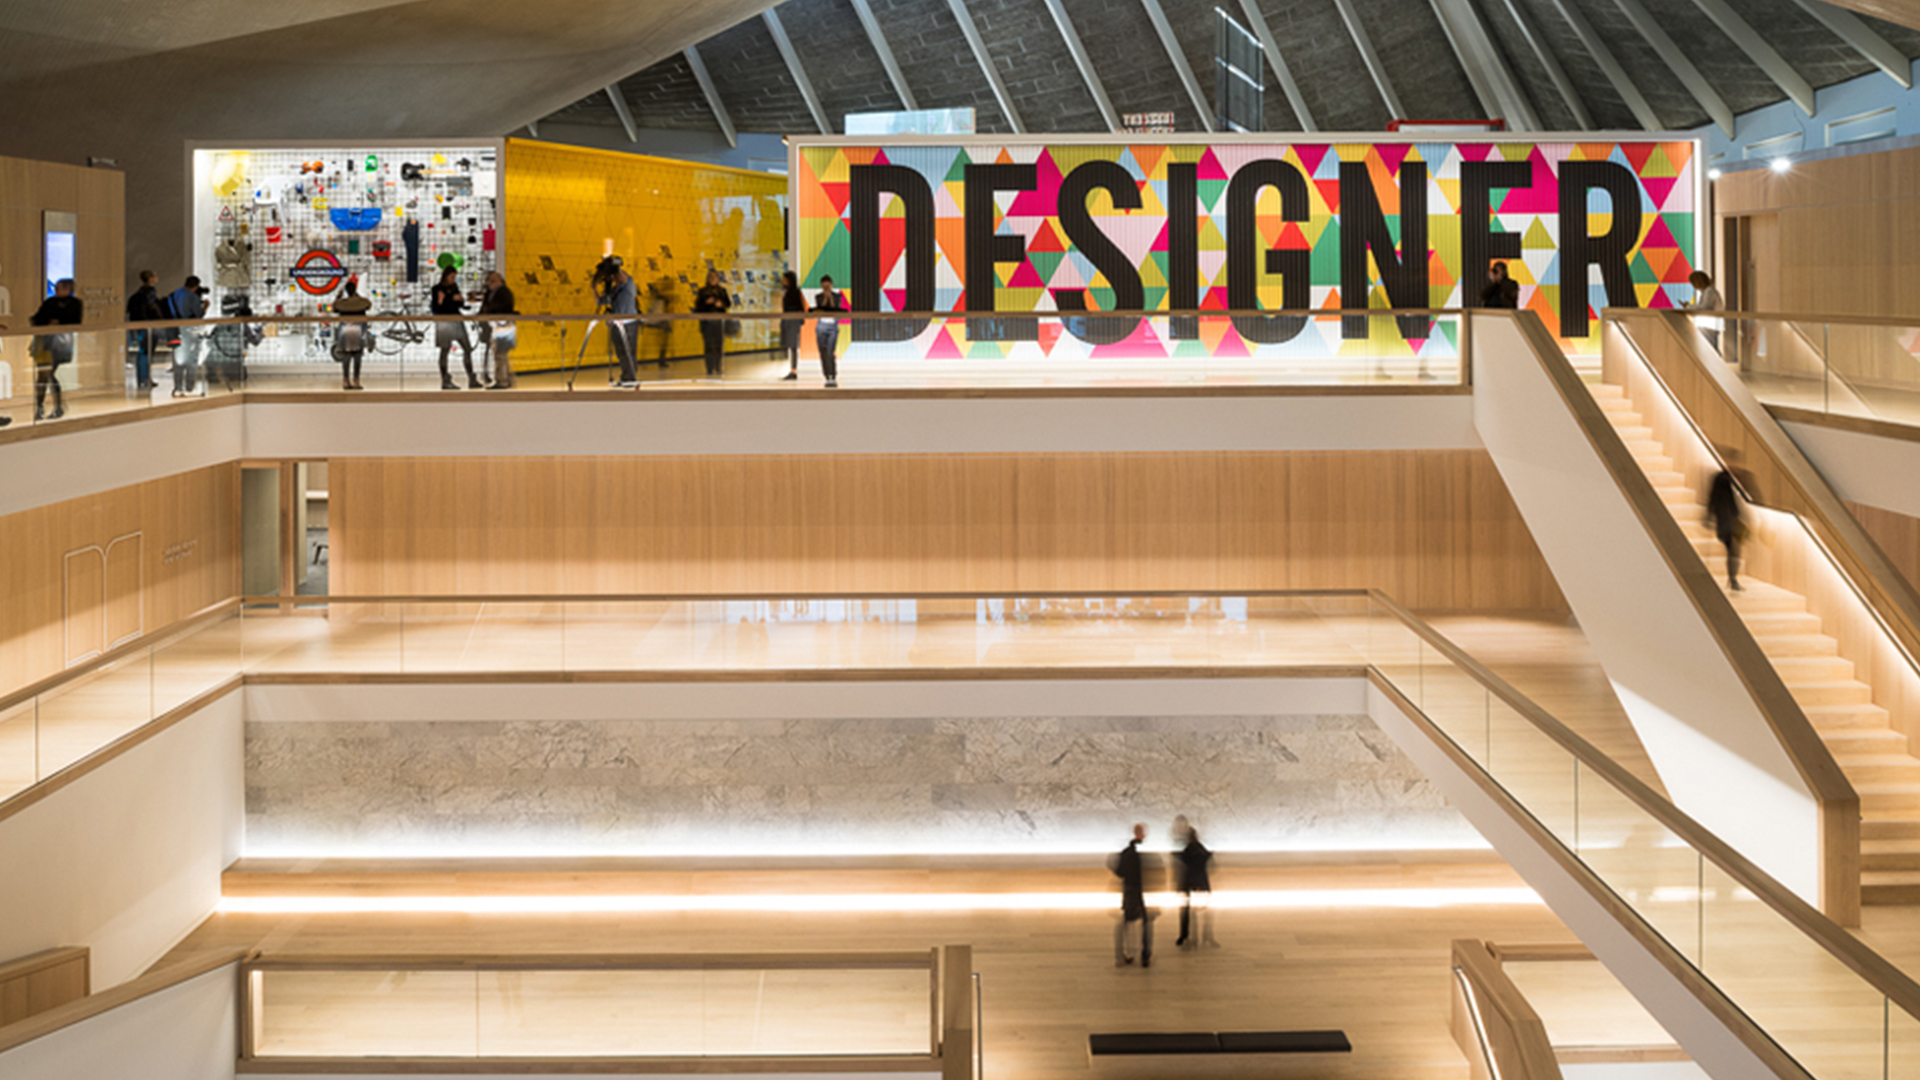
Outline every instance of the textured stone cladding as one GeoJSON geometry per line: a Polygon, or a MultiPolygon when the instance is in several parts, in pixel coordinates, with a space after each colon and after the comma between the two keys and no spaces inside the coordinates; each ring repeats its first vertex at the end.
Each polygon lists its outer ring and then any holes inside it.
{"type": "Polygon", "coordinates": [[[249,722],[246,737],[247,831],[249,851],[278,854],[350,851],[456,855],[506,850],[572,854],[673,851],[961,850],[1019,852],[1101,847],[1137,819],[1163,824],[1181,812],[1193,818],[1216,846],[1249,848],[1477,847],[1477,835],[1367,716],[1346,715],[1196,717],[428,722],[249,722]]]}
{"type": "MultiPolygon", "coordinates": [[[[671,312],[687,313],[709,269],[719,269],[740,310],[778,310],[778,276],[786,269],[784,224],[787,180],[777,175],[653,157],[522,140],[508,140],[504,172],[505,273],[521,313],[592,314],[596,308],[589,284],[594,267],[609,250],[621,256],[640,289],[640,309],[646,310],[650,282],[665,286],[671,312]]],[[[523,326],[513,360],[517,370],[543,370],[571,364],[580,347],[582,323],[571,323],[563,339],[558,324],[523,326]]],[[[777,334],[776,323],[749,320],[728,344],[730,352],[769,348],[777,334]]],[[[700,354],[698,329],[685,321],[673,326],[666,350],[674,357],[700,354]]],[[[603,330],[589,343],[588,363],[608,362],[608,343],[603,330]]],[[[640,343],[642,357],[658,356],[660,330],[646,329],[640,343]]]]}

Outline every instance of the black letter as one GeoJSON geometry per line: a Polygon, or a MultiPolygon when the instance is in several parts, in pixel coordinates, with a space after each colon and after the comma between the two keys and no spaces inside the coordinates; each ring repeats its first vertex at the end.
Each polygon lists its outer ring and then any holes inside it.
{"type": "MultiPolygon", "coordinates": [[[[1087,197],[1094,188],[1106,189],[1117,209],[1139,209],[1143,203],[1137,186],[1128,171],[1116,162],[1090,161],[1073,168],[1063,179],[1057,197],[1057,213],[1068,243],[1087,256],[1096,269],[1103,273],[1114,290],[1114,310],[1135,311],[1144,309],[1144,289],[1138,269],[1129,263],[1124,253],[1099,228],[1086,208],[1087,197]]],[[[1095,345],[1110,344],[1124,340],[1139,326],[1138,318],[1065,319],[1066,327],[1082,340],[1095,345]]],[[[1084,290],[1059,290],[1053,295],[1061,311],[1086,310],[1084,290]]]]}
{"type": "Polygon", "coordinates": [[[1494,259],[1517,260],[1522,257],[1522,236],[1516,232],[1492,233],[1491,228],[1491,190],[1531,187],[1532,166],[1523,161],[1462,162],[1462,257],[1461,261],[1462,307],[1474,307],[1478,298],[1477,290],[1485,283],[1489,266],[1494,259]]]}
{"type": "MultiPolygon", "coordinates": [[[[1255,257],[1261,241],[1255,217],[1260,190],[1272,186],[1280,193],[1282,220],[1305,221],[1311,214],[1306,180],[1296,168],[1280,160],[1262,159],[1243,165],[1232,177],[1227,188],[1227,274],[1228,306],[1236,311],[1258,309],[1259,272],[1255,257]]],[[[1282,275],[1282,308],[1302,311],[1311,307],[1311,252],[1305,249],[1272,249],[1264,252],[1264,271],[1282,275]]],[[[1245,340],[1274,345],[1292,340],[1306,327],[1307,319],[1301,316],[1263,317],[1233,315],[1234,328],[1245,340]]]]}
{"type": "MultiPolygon", "coordinates": [[[[1035,164],[968,164],[964,170],[964,219],[966,288],[965,301],[968,313],[995,311],[996,263],[1023,261],[1025,252],[1024,238],[1017,235],[995,235],[995,192],[1002,190],[1034,190],[1038,184],[1035,164]]],[[[968,318],[967,334],[970,339],[993,340],[1038,340],[1037,320],[1017,319],[1003,326],[999,320],[968,318]]]]}
{"type": "MultiPolygon", "coordinates": [[[[1200,306],[1198,280],[1198,208],[1197,163],[1175,163],[1168,166],[1167,209],[1169,242],[1167,276],[1168,282],[1167,306],[1170,312],[1197,312],[1200,306]]],[[[1170,321],[1170,337],[1174,340],[1198,340],[1199,336],[1197,315],[1175,316],[1170,321]]]]}
{"type": "MultiPolygon", "coordinates": [[[[1368,255],[1370,250],[1379,267],[1390,305],[1399,308],[1425,308],[1429,306],[1428,232],[1426,213],[1426,165],[1421,162],[1403,161],[1399,170],[1400,224],[1401,243],[1398,256],[1367,167],[1364,162],[1342,162],[1340,169],[1341,229],[1341,306],[1361,310],[1368,307],[1368,255]]],[[[1423,316],[1400,316],[1398,320],[1401,334],[1411,340],[1430,336],[1430,319],[1423,316]]],[[[1343,339],[1368,337],[1367,317],[1354,316],[1343,319],[1343,339]]]]}
{"type": "Polygon", "coordinates": [[[1603,161],[1567,161],[1561,165],[1559,192],[1560,257],[1560,335],[1564,338],[1583,338],[1589,334],[1588,265],[1599,263],[1609,306],[1638,307],[1628,259],[1639,237],[1642,219],[1640,186],[1633,173],[1623,166],[1603,161]],[[1612,220],[1608,232],[1598,237],[1588,236],[1588,190],[1595,187],[1606,190],[1612,203],[1612,220]]]}
{"type": "MultiPolygon", "coordinates": [[[[881,274],[879,264],[879,199],[882,191],[897,195],[904,203],[906,279],[905,311],[928,312],[933,311],[936,252],[934,207],[930,187],[920,174],[905,166],[857,164],[849,167],[851,218],[849,226],[851,257],[849,289],[851,308],[856,311],[880,311],[881,274]]],[[[924,331],[928,320],[861,320],[851,320],[852,341],[907,341],[924,331]]]]}

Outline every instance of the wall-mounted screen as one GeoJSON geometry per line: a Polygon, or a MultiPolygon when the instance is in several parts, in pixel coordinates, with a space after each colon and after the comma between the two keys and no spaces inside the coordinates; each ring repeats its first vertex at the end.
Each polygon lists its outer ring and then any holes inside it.
{"type": "Polygon", "coordinates": [[[46,211],[43,217],[43,241],[44,295],[53,296],[56,283],[62,280],[75,278],[77,215],[69,212],[46,211]]]}

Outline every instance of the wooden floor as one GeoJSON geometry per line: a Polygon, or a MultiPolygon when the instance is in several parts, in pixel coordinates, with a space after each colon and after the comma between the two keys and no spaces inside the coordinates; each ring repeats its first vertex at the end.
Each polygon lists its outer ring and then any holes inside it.
{"type": "MultiPolygon", "coordinates": [[[[1502,865],[1480,861],[1374,861],[1322,859],[1319,865],[1222,867],[1222,901],[1237,889],[1293,890],[1309,900],[1305,906],[1228,909],[1216,913],[1219,948],[1192,952],[1173,948],[1177,919],[1171,912],[1157,922],[1154,967],[1115,967],[1108,875],[1103,867],[860,871],[662,872],[659,888],[714,888],[717,896],[762,892],[805,894],[893,877],[905,895],[958,887],[1092,895],[1100,910],[794,912],[699,912],[536,914],[216,914],[175,950],[176,958],[207,947],[246,946],[287,953],[749,952],[924,949],[940,944],[971,943],[982,982],[986,1075],[992,1078],[1189,1075],[1438,1078],[1465,1080],[1468,1066],[1448,1035],[1449,946],[1457,936],[1533,942],[1571,942],[1569,931],[1502,865]],[[1356,1046],[1353,1055],[1295,1062],[1242,1056],[1197,1068],[1179,1060],[1093,1063],[1086,1054],[1086,1036],[1097,1031],[1264,1030],[1344,1028],[1356,1046]],[[1423,906],[1390,906],[1409,888],[1426,889],[1423,906]],[[1519,902],[1482,902],[1488,888],[1519,902]]],[[[235,876],[236,891],[257,893],[270,884],[260,878],[294,868],[256,867],[235,876]]],[[[308,994],[308,1009],[364,1008],[364,996],[342,993],[335,1003],[308,994]]],[[[585,889],[577,870],[548,867],[548,886],[585,889]]],[[[530,879],[518,875],[471,887],[482,892],[527,889],[530,879]]],[[[644,888],[639,871],[619,871],[619,889],[644,888]]],[[[297,1031],[322,1030],[311,1011],[297,1031]]],[[[318,868],[322,877],[352,868],[318,868]]]]}

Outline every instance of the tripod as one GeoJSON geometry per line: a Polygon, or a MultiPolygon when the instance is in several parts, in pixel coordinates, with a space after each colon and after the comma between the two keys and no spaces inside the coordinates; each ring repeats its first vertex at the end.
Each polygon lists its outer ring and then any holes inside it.
{"type": "Polygon", "coordinates": [[[585,332],[567,383],[567,390],[573,390],[576,379],[595,330],[605,324],[608,331],[607,343],[608,353],[608,383],[611,387],[615,382],[612,362],[614,347],[613,334],[625,332],[618,322],[607,318],[610,313],[608,292],[596,283],[594,289],[597,304],[595,318],[590,321],[585,332]]]}

